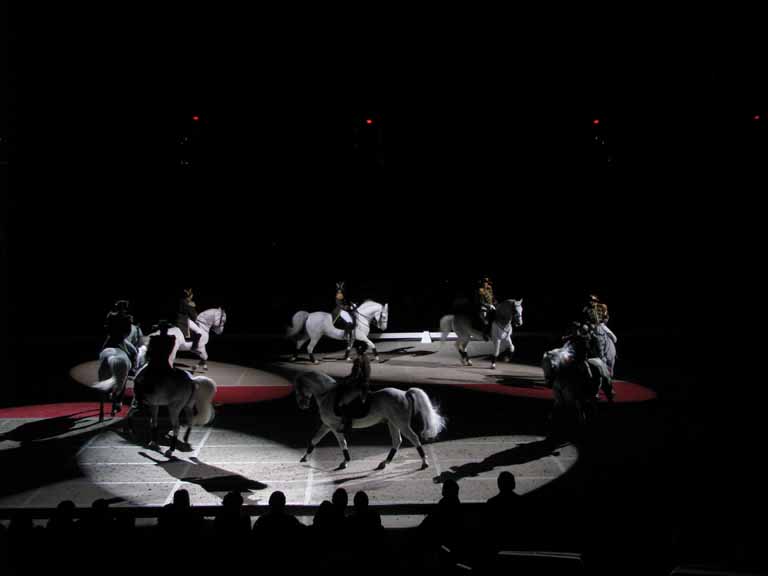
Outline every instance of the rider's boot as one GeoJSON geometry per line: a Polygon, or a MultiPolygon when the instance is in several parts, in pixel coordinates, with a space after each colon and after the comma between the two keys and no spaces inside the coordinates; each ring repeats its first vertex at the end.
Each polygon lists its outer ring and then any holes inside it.
{"type": "Polygon", "coordinates": [[[343,428],[342,426],[342,431],[345,436],[348,440],[352,430],[352,417],[347,414],[345,414],[342,420],[343,428]]]}

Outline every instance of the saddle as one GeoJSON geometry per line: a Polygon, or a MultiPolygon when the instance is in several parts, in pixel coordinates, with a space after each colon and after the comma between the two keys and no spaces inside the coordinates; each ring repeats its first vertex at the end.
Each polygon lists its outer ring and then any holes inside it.
{"type": "Polygon", "coordinates": [[[355,322],[351,312],[345,309],[341,309],[335,314],[335,318],[333,324],[336,328],[344,330],[353,328],[355,326],[355,322]]]}
{"type": "Polygon", "coordinates": [[[340,391],[337,395],[334,405],[334,414],[341,418],[348,417],[352,419],[357,419],[366,417],[370,410],[370,401],[363,403],[361,398],[359,396],[350,402],[342,406],[339,403],[341,399],[344,395],[344,391],[340,391]]]}

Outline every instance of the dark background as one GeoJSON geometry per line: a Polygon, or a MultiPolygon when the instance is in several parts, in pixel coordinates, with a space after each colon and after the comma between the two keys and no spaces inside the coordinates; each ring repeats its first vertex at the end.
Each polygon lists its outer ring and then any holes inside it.
{"type": "Polygon", "coordinates": [[[469,293],[480,273],[493,275],[499,297],[525,298],[525,331],[558,333],[573,317],[586,293],[597,292],[607,301],[631,376],[660,392],[655,480],[670,486],[663,498],[686,505],[642,523],[642,534],[668,522],[688,526],[705,543],[722,542],[730,559],[755,554],[755,533],[749,526],[765,502],[758,474],[744,473],[762,454],[762,287],[766,138],[765,45],[751,25],[755,15],[642,13],[625,16],[590,13],[548,15],[508,14],[396,14],[312,15],[240,14],[196,9],[77,14],[68,6],[65,13],[18,19],[30,33],[9,35],[13,67],[3,62],[7,103],[1,120],[15,174],[3,221],[4,375],[0,402],[7,405],[48,399],[73,361],[92,354],[77,343],[98,341],[106,308],[117,298],[132,299],[137,317],[148,325],[165,313],[168,297],[182,285],[194,285],[200,309],[223,304],[229,311],[228,336],[279,332],[296,309],[331,309],[335,280],[346,279],[351,297],[390,302],[390,331],[434,329],[456,295],[469,293]]]}

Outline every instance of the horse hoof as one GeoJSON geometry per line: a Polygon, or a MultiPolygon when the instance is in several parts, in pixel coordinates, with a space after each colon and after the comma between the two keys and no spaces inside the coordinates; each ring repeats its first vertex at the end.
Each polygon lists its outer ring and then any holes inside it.
{"type": "Polygon", "coordinates": [[[298,360],[298,357],[294,355],[295,356],[291,356],[289,359],[290,362],[294,362],[298,360]]]}
{"type": "Polygon", "coordinates": [[[147,446],[149,449],[154,450],[158,450],[159,448],[159,446],[157,442],[152,441],[147,446]]]}
{"type": "Polygon", "coordinates": [[[306,455],[304,456],[300,459],[301,464],[302,463],[307,462],[307,456],[306,455]]]}
{"type": "Polygon", "coordinates": [[[318,360],[313,360],[312,363],[316,365],[320,363],[318,360]]]}
{"type": "Polygon", "coordinates": [[[346,461],[342,461],[336,469],[337,470],[341,470],[346,469],[347,465],[346,461]]]}
{"type": "Polygon", "coordinates": [[[471,361],[472,360],[467,360],[467,366],[471,366],[473,365],[471,361]]]}
{"type": "Polygon", "coordinates": [[[173,450],[169,448],[165,453],[164,453],[166,457],[171,458],[173,457],[173,450]]]}
{"type": "Polygon", "coordinates": [[[376,470],[384,470],[386,466],[386,461],[382,461],[377,467],[376,470]]]}
{"type": "Polygon", "coordinates": [[[376,362],[380,362],[380,358],[378,355],[374,357],[374,359],[376,362]]]}
{"type": "Polygon", "coordinates": [[[421,468],[421,470],[423,470],[429,467],[429,465],[427,461],[425,459],[422,463],[421,468]]]}
{"type": "Polygon", "coordinates": [[[351,357],[347,357],[344,359],[348,362],[351,362],[352,360],[352,358],[351,357]]]}
{"type": "Polygon", "coordinates": [[[490,368],[492,369],[496,369],[496,364],[494,363],[492,364],[491,364],[490,368]]]}

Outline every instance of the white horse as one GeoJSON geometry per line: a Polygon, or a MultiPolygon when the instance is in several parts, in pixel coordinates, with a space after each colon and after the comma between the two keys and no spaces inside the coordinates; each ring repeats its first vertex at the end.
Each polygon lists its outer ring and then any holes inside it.
{"type": "MultiPolygon", "coordinates": [[[[298,353],[305,343],[309,341],[307,350],[311,361],[316,364],[318,363],[313,354],[314,349],[320,339],[325,336],[338,340],[347,340],[345,332],[334,327],[331,313],[324,312],[314,312],[300,311],[293,315],[291,326],[287,330],[287,337],[296,341],[296,351],[290,360],[295,361],[298,353]]],[[[369,340],[370,324],[375,321],[379,329],[384,332],[387,328],[388,318],[388,304],[381,304],[371,300],[365,300],[355,311],[356,326],[353,335],[353,341],[349,343],[344,357],[349,360],[350,351],[355,339],[362,341],[369,346],[376,361],[380,360],[374,343],[369,340]]]]}
{"type": "MultiPolygon", "coordinates": [[[[416,448],[422,460],[422,469],[429,466],[419,435],[424,440],[435,438],[446,426],[446,420],[424,391],[418,388],[411,388],[405,392],[394,388],[385,388],[368,394],[366,402],[369,411],[365,416],[352,420],[352,428],[365,428],[386,421],[391,435],[392,447],[386,459],[379,464],[378,469],[383,469],[392,461],[402,442],[401,432],[416,448]]],[[[316,399],[321,419],[321,426],[311,440],[307,449],[300,461],[305,462],[316,446],[328,432],[332,432],[343,452],[344,459],[337,469],[344,469],[350,458],[347,442],[342,430],[344,421],[335,411],[339,383],[333,378],[321,372],[304,372],[297,377],[294,385],[298,406],[302,409],[309,409],[311,397],[316,399]]]]}
{"type": "MultiPolygon", "coordinates": [[[[217,334],[222,334],[226,323],[227,317],[226,311],[221,308],[212,308],[204,311],[197,315],[196,327],[194,321],[189,320],[190,330],[198,327],[201,334],[196,351],[192,349],[192,342],[187,342],[181,330],[177,326],[172,327],[168,330],[168,334],[173,336],[176,340],[176,344],[169,358],[170,365],[173,366],[176,356],[179,351],[191,351],[199,357],[198,365],[203,371],[208,369],[207,363],[208,357],[206,346],[209,340],[211,331],[217,334]]],[[[148,336],[153,336],[159,334],[159,332],[154,332],[148,336]]]]}
{"type": "MultiPolygon", "coordinates": [[[[496,306],[495,317],[492,323],[491,334],[494,350],[491,368],[495,369],[500,353],[506,348],[511,358],[515,348],[511,340],[513,329],[522,325],[523,317],[522,299],[518,300],[510,299],[503,301],[496,306]]],[[[469,358],[467,347],[472,339],[484,340],[484,334],[473,327],[475,318],[470,314],[462,313],[443,316],[440,321],[440,327],[442,335],[442,342],[446,339],[449,332],[454,331],[457,335],[456,346],[462,359],[462,365],[471,366],[472,362],[469,358]]]]}

